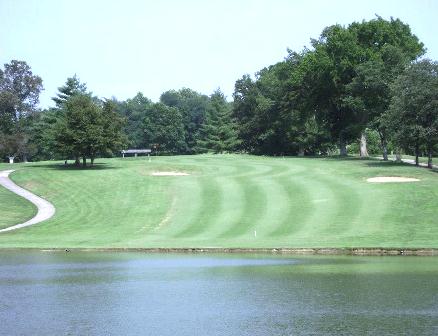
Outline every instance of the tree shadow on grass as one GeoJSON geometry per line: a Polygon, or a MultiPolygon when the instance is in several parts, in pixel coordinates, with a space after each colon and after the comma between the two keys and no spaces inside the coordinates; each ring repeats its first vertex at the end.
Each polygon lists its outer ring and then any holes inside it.
{"type": "Polygon", "coordinates": [[[372,158],[363,158],[356,156],[347,156],[333,155],[329,155],[331,156],[322,157],[325,158],[328,160],[343,161],[373,161],[376,159],[372,158]]]}
{"type": "Polygon", "coordinates": [[[56,170],[75,171],[101,170],[106,170],[119,169],[122,167],[118,167],[105,163],[94,163],[94,166],[88,165],[85,167],[82,166],[82,164],[78,166],[74,164],[54,163],[52,164],[34,164],[28,167],[31,168],[43,168],[56,170]]]}
{"type": "Polygon", "coordinates": [[[260,157],[263,157],[280,159],[285,158],[289,158],[306,160],[315,159],[323,159],[337,161],[354,161],[358,160],[360,161],[373,160],[373,158],[362,158],[355,156],[350,156],[328,155],[307,155],[303,156],[293,155],[280,155],[274,156],[264,155],[260,157]]]}
{"type": "Polygon", "coordinates": [[[364,164],[368,165],[366,166],[373,167],[378,167],[382,168],[383,167],[404,167],[419,168],[426,169],[431,172],[438,173],[438,169],[434,168],[430,169],[424,166],[417,166],[409,163],[403,162],[390,161],[376,160],[370,160],[364,164]]]}
{"type": "Polygon", "coordinates": [[[414,166],[407,163],[391,161],[375,160],[371,160],[367,162],[364,163],[368,166],[373,167],[403,167],[414,166]]]}

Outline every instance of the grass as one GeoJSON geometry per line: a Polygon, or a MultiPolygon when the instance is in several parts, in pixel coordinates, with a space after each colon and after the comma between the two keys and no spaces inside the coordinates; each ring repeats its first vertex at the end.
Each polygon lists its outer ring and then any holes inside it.
{"type": "Polygon", "coordinates": [[[17,195],[2,187],[0,187],[0,229],[8,227],[18,223],[23,222],[33,217],[36,213],[36,208],[33,204],[29,202],[17,195]]]}
{"type": "MultiPolygon", "coordinates": [[[[438,174],[423,168],[375,160],[323,158],[278,158],[237,155],[201,155],[193,156],[154,157],[150,163],[145,159],[101,159],[93,169],[66,168],[60,163],[48,162],[13,166],[18,170],[10,176],[18,184],[49,200],[55,205],[57,212],[51,220],[24,229],[0,234],[0,247],[251,247],[438,247],[438,174]],[[366,178],[376,176],[404,176],[420,178],[421,182],[378,184],[367,183],[366,178]],[[149,175],[154,171],[176,171],[189,172],[191,176],[157,177],[149,175]]],[[[10,225],[26,220],[31,212],[29,204],[0,189],[0,218],[6,218],[10,225]],[[2,204],[14,204],[13,209],[2,204]]],[[[0,165],[0,169],[7,169],[8,165],[0,165]]]]}

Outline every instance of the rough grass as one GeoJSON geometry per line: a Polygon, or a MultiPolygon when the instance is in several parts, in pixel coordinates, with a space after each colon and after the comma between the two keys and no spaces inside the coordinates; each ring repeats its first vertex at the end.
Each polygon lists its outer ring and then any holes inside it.
{"type": "MultiPolygon", "coordinates": [[[[155,157],[149,162],[145,159],[115,159],[99,160],[95,168],[89,169],[66,168],[60,163],[43,163],[14,166],[20,169],[10,176],[18,184],[50,200],[57,209],[55,216],[46,222],[12,232],[0,234],[0,247],[359,247],[438,247],[438,173],[404,164],[371,160],[324,158],[276,158],[230,155],[201,155],[195,156],[155,157]],[[403,176],[420,178],[421,182],[377,184],[367,183],[365,179],[376,176],[403,176]],[[188,176],[150,176],[152,171],[182,171],[192,174],[188,176]]],[[[29,205],[20,201],[15,213],[24,214],[29,205]]],[[[4,217],[5,207],[0,207],[0,217],[4,217]]],[[[9,202],[14,196],[2,197],[9,202]]]]}

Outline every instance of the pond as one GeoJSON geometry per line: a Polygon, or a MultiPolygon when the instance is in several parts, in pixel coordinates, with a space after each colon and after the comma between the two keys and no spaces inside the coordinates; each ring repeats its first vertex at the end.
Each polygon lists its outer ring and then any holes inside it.
{"type": "Polygon", "coordinates": [[[157,254],[96,252],[0,252],[0,334],[5,335],[294,335],[322,334],[326,335],[359,334],[394,335],[398,334],[427,335],[438,335],[438,259],[434,257],[366,257],[320,256],[304,257],[267,255],[175,254],[157,254]]]}

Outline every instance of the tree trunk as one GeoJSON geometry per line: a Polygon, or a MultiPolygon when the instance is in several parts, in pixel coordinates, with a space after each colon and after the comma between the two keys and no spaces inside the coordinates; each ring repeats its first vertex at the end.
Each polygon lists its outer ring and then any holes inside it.
{"type": "Polygon", "coordinates": [[[388,161],[388,154],[387,147],[387,143],[385,135],[381,132],[379,130],[379,135],[382,149],[383,159],[384,161],[388,161]]]}
{"type": "Polygon", "coordinates": [[[364,132],[361,133],[360,144],[360,156],[361,158],[365,158],[369,156],[368,154],[367,147],[367,143],[366,136],[364,132]]]}
{"type": "Polygon", "coordinates": [[[385,161],[388,161],[388,154],[386,141],[383,145],[382,143],[383,156],[383,160],[385,161]]]}
{"type": "Polygon", "coordinates": [[[78,155],[76,155],[75,158],[75,165],[78,166],[80,165],[80,159],[78,155]]]}
{"type": "Polygon", "coordinates": [[[83,166],[85,169],[86,165],[86,157],[84,156],[82,160],[83,162],[83,166]]]}
{"type": "Polygon", "coordinates": [[[298,156],[303,157],[305,153],[304,148],[300,143],[299,148],[298,156]]]}
{"type": "Polygon", "coordinates": [[[347,156],[347,152],[346,143],[343,137],[341,135],[339,138],[339,152],[340,156],[347,156]]]}
{"type": "Polygon", "coordinates": [[[93,166],[94,162],[94,157],[92,157],[91,156],[90,161],[91,166],[93,166]]]}
{"type": "Polygon", "coordinates": [[[397,163],[401,163],[402,161],[402,156],[400,150],[401,149],[397,149],[396,154],[396,161],[397,163]]]}
{"type": "Polygon", "coordinates": [[[428,152],[428,168],[432,169],[433,168],[432,155],[432,147],[429,147],[428,152]]]}
{"type": "Polygon", "coordinates": [[[415,165],[418,166],[419,166],[419,146],[417,143],[415,146],[415,165]]]}
{"type": "Polygon", "coordinates": [[[28,163],[27,155],[25,154],[23,154],[23,161],[24,163],[28,163]]]}

